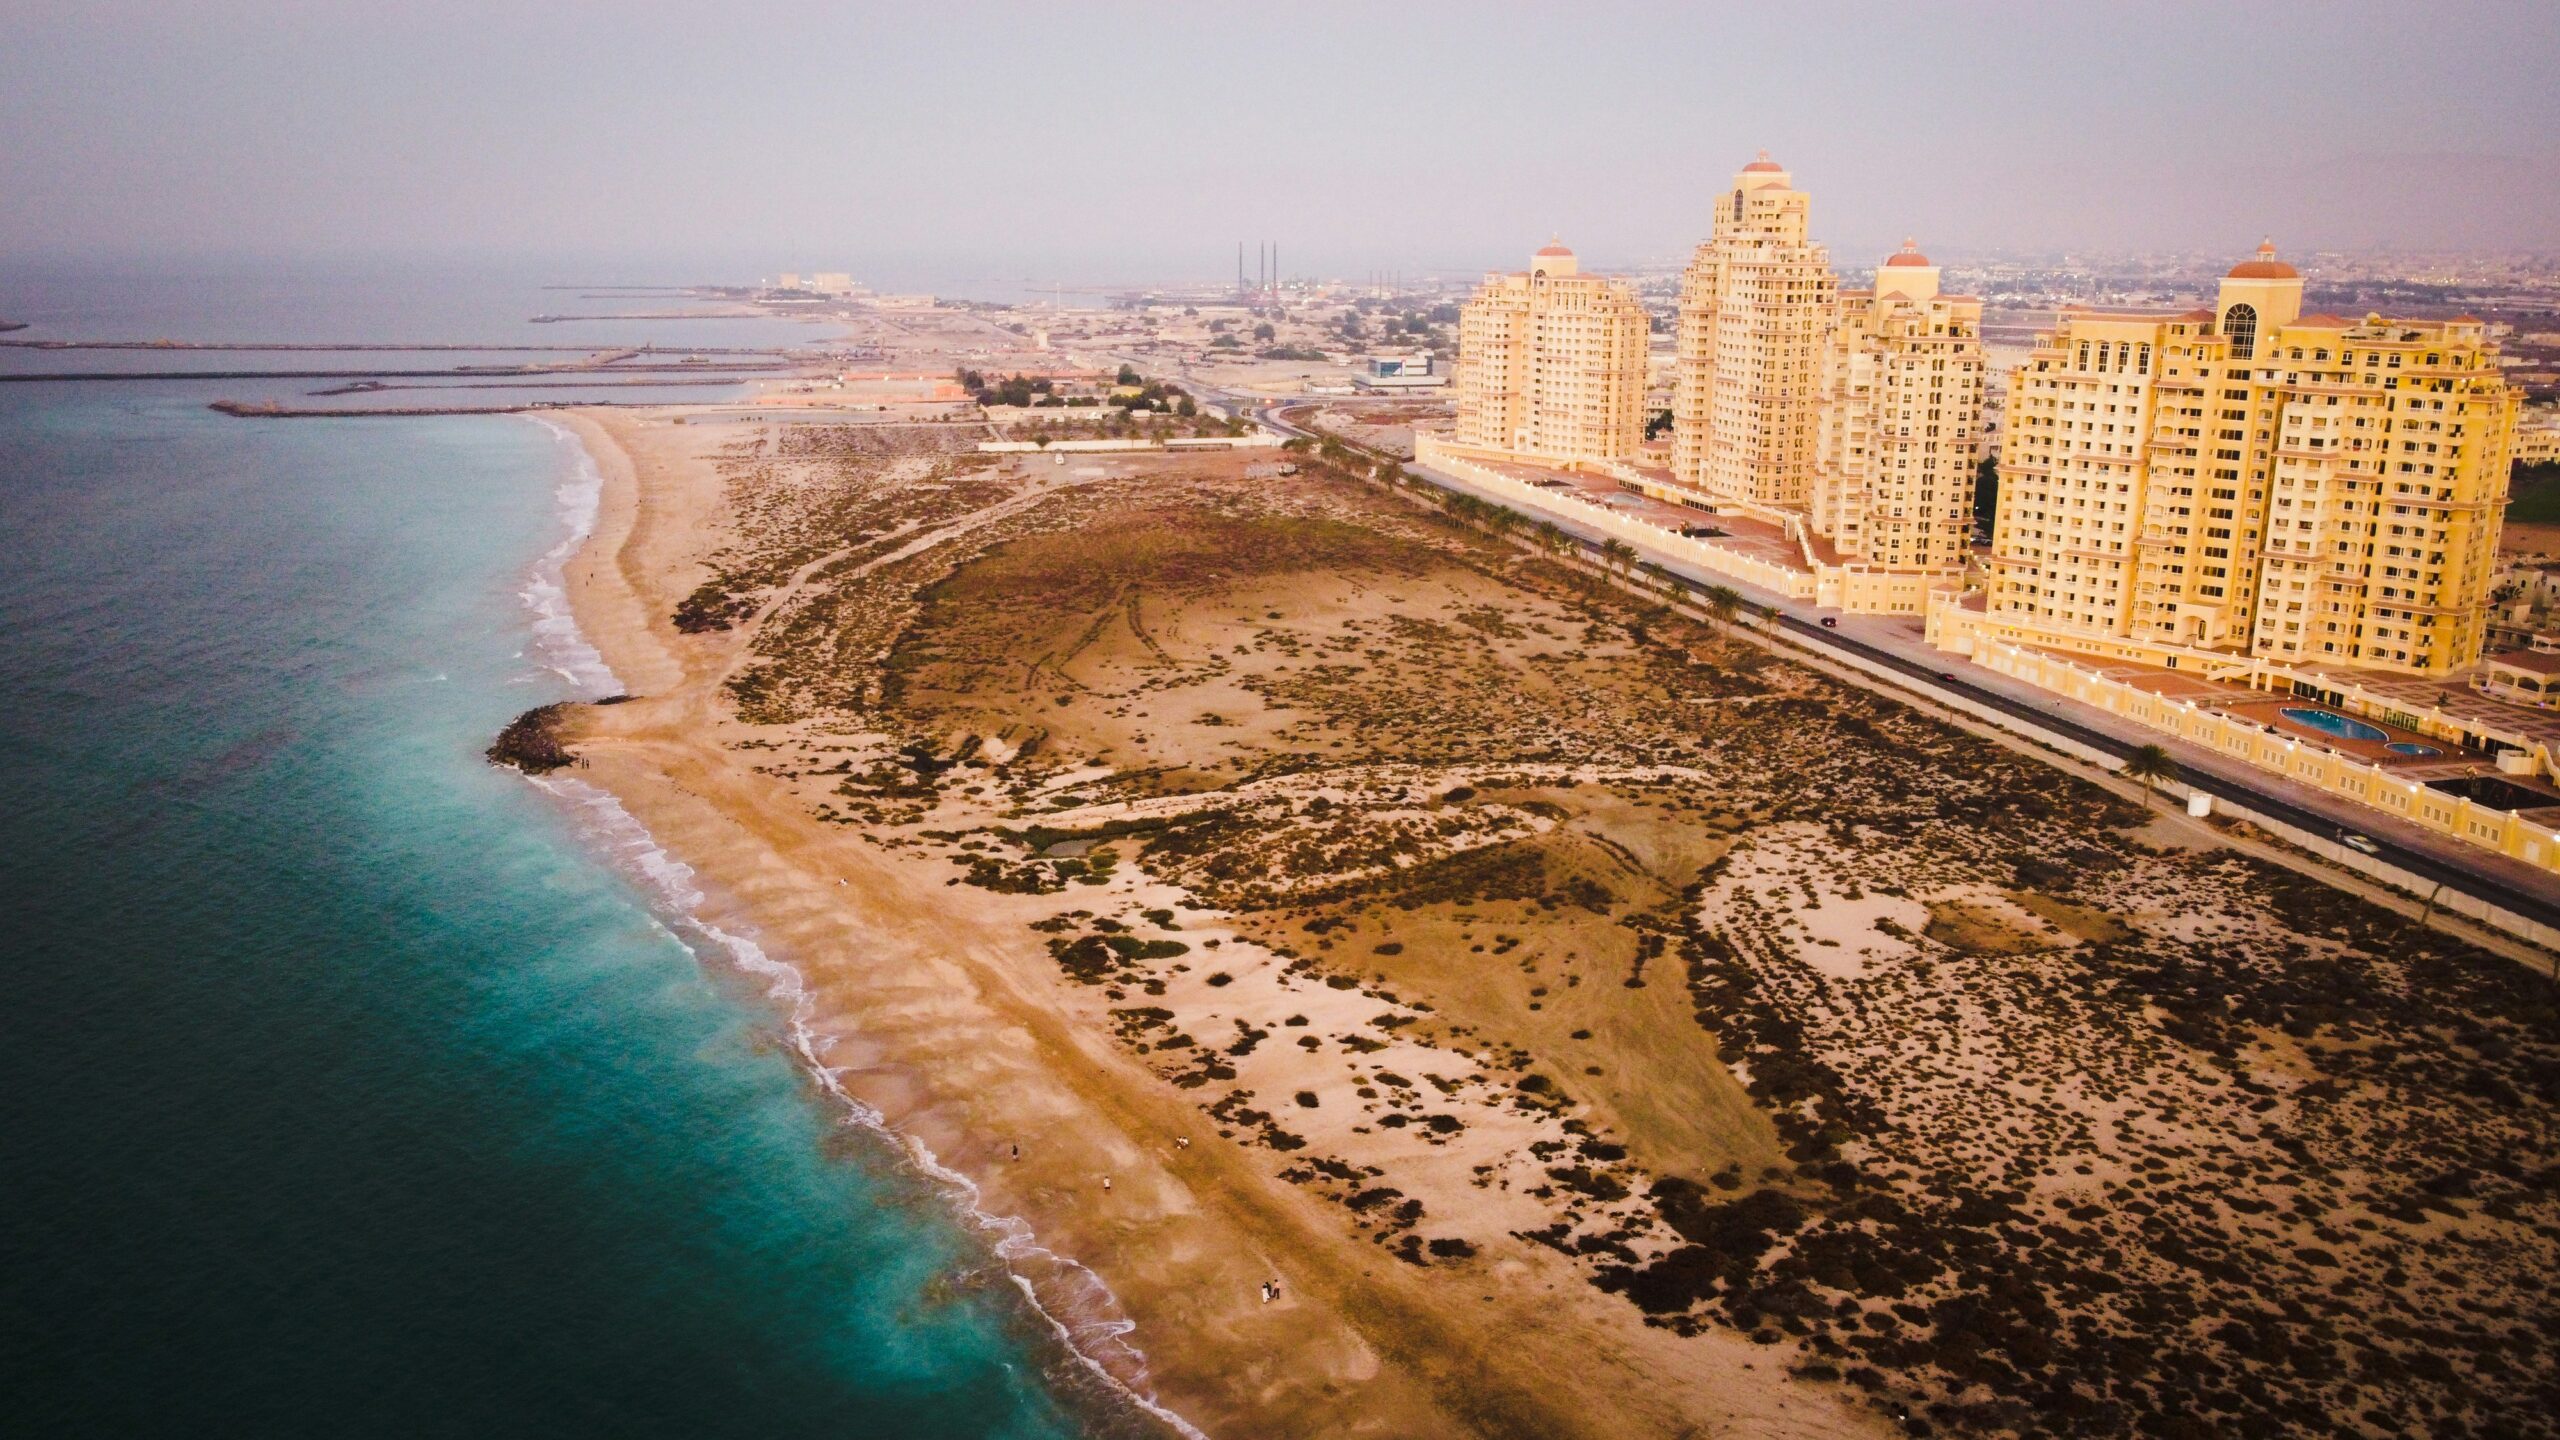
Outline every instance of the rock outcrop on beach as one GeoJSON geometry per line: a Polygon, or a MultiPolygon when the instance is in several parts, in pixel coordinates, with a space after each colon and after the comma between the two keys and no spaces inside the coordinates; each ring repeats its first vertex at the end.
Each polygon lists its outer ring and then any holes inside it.
{"type": "Polygon", "coordinates": [[[578,759],[561,741],[561,726],[569,705],[565,702],[542,705],[524,712],[506,726],[485,753],[492,763],[517,769],[536,776],[577,765],[578,759]]]}

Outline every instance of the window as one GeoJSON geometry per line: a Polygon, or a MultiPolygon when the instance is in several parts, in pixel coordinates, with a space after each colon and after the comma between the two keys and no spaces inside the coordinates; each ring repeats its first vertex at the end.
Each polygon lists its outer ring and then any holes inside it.
{"type": "Polygon", "coordinates": [[[2231,343],[2231,352],[2235,358],[2253,358],[2257,316],[2253,306],[2244,303],[2231,306],[2223,316],[2223,328],[2231,343]]]}

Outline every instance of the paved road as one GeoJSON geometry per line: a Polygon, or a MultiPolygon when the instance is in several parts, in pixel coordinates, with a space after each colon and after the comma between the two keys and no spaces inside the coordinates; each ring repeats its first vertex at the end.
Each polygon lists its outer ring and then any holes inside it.
{"type": "MultiPolygon", "coordinates": [[[[1701,574],[1670,555],[1648,555],[1692,593],[1722,584],[1777,612],[1776,626],[1801,643],[1891,670],[1915,682],[1914,688],[1956,697],[2030,722],[2046,731],[2120,760],[2144,744],[2163,744],[2176,758],[2185,784],[2319,836],[2361,833],[2375,842],[2377,858],[2458,893],[2484,899],[2544,924],[2560,926],[2560,890],[2548,873],[2343,799],[2297,786],[2270,787],[2266,774],[2115,716],[2072,702],[1931,648],[1912,622],[1832,615],[1838,628],[1823,625],[1819,607],[1786,599],[1727,577],[1701,574]]],[[[1262,423],[1289,435],[1316,438],[1312,432],[1283,420],[1277,412],[1289,403],[1225,394],[1218,397],[1251,411],[1262,423]]],[[[1406,473],[1451,490],[1508,503],[1448,474],[1417,465],[1404,466],[1406,473]]],[[[1598,552],[1603,536],[1569,515],[1542,513],[1588,550],[1598,552]]]]}

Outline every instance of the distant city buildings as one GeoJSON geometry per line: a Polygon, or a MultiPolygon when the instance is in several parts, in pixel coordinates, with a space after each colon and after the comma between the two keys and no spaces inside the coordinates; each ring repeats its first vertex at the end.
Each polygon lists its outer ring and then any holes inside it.
{"type": "Polygon", "coordinates": [[[868,294],[867,288],[855,282],[848,272],[819,272],[812,274],[797,272],[781,272],[777,277],[774,289],[787,292],[805,292],[826,297],[847,297],[868,294]]]}
{"type": "Polygon", "coordinates": [[[2128,644],[2442,675],[2479,660],[2520,394],[2501,378],[2483,323],[2473,319],[2409,322],[2302,315],[2302,279],[2265,247],[2230,271],[2215,305],[2180,313],[2069,311],[2012,379],[1985,625],[1999,635],[2131,655],[2128,644]]]}
{"type": "Polygon", "coordinates": [[[2560,460],[2560,422],[2545,408],[2536,406],[2536,412],[2518,425],[2513,459],[2519,464],[2545,464],[2560,460]]]}
{"type": "Polygon", "coordinates": [[[1574,252],[1555,242],[1536,252],[1527,271],[1489,274],[1460,312],[1456,442],[1467,447],[1568,464],[1634,457],[1643,442],[1646,350],[1649,320],[1633,289],[1622,281],[1581,274],[1574,252]]]}
{"type": "Polygon", "coordinates": [[[1438,370],[1433,353],[1427,349],[1419,349],[1407,355],[1373,355],[1351,379],[1358,390],[1374,392],[1433,390],[1446,387],[1450,378],[1438,370]]]}

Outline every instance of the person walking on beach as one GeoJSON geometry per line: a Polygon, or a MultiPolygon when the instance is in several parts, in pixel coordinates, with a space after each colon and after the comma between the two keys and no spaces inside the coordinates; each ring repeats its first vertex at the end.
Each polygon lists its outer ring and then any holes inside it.
{"type": "Polygon", "coordinates": [[[1112,1190],[1112,1177],[1107,1174],[1103,1178],[1102,1183],[1102,1187],[1106,1194],[1112,1190]]]}

